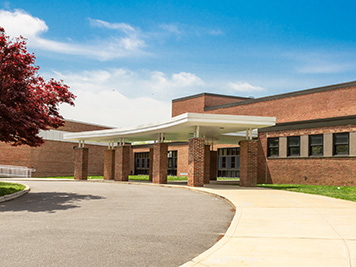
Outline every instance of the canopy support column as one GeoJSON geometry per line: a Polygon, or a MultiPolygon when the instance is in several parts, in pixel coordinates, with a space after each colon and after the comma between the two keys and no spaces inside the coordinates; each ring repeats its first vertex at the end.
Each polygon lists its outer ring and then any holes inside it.
{"type": "Polygon", "coordinates": [[[78,147],[74,147],[74,179],[77,180],[87,180],[88,172],[88,157],[89,153],[88,148],[84,148],[84,140],[80,140],[79,142],[79,146],[78,147]]]}
{"type": "Polygon", "coordinates": [[[258,144],[258,140],[242,140],[244,141],[240,141],[240,186],[243,187],[255,187],[257,184],[257,166],[258,144]]]}
{"type": "Polygon", "coordinates": [[[154,144],[153,145],[153,152],[152,173],[152,182],[158,184],[166,184],[167,182],[168,164],[168,160],[167,156],[168,152],[168,143],[156,143],[154,144]]]}
{"type": "Polygon", "coordinates": [[[128,181],[128,177],[130,173],[130,152],[131,148],[130,145],[125,145],[125,143],[124,138],[120,138],[119,146],[115,149],[115,166],[114,177],[115,181],[128,181]]]}
{"type": "Polygon", "coordinates": [[[201,187],[204,185],[204,175],[205,171],[204,167],[205,149],[205,140],[202,138],[198,138],[194,137],[194,138],[189,139],[189,144],[188,167],[188,186],[201,187]]]}
{"type": "Polygon", "coordinates": [[[108,145],[108,149],[104,151],[104,180],[112,180],[114,179],[115,171],[115,156],[114,143],[109,143],[108,145]]]}

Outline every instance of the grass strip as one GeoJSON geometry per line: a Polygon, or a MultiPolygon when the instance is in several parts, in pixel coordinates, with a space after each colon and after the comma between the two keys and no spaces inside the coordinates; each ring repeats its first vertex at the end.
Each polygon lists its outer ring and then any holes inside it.
{"type": "Polygon", "coordinates": [[[19,191],[24,190],[26,187],[24,185],[12,183],[4,182],[0,182],[0,196],[2,196],[18,192],[19,191]]]}
{"type": "Polygon", "coordinates": [[[259,187],[261,187],[282,190],[296,192],[300,192],[304,193],[320,195],[341,199],[352,201],[356,202],[356,187],[344,186],[337,186],[317,185],[283,184],[258,184],[259,187]]]}
{"type": "MultiPolygon", "coordinates": [[[[130,175],[129,178],[129,180],[143,181],[147,181],[149,180],[148,175],[130,175]]],[[[167,180],[170,181],[187,181],[187,176],[167,176],[167,180]]],[[[72,176],[56,176],[54,177],[43,177],[45,178],[64,179],[74,179],[74,177],[72,176]]],[[[217,177],[218,181],[222,181],[231,180],[239,181],[239,178],[235,178],[217,177]]],[[[91,180],[98,180],[103,179],[103,176],[88,176],[88,179],[91,180]]]]}

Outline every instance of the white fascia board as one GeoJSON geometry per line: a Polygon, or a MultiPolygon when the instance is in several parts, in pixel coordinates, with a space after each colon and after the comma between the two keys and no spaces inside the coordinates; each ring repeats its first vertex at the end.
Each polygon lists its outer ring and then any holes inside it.
{"type": "Polygon", "coordinates": [[[70,140],[74,140],[78,141],[83,140],[90,140],[98,142],[110,142],[110,140],[116,140],[120,138],[134,139],[140,136],[146,136],[151,139],[153,135],[159,133],[165,133],[174,132],[182,129],[192,131],[189,128],[196,126],[217,127],[223,128],[236,127],[235,131],[251,128],[257,128],[274,126],[276,119],[273,117],[245,116],[233,115],[209,114],[191,113],[186,113],[178,116],[174,117],[167,121],[153,124],[142,125],[129,129],[114,129],[94,131],[90,131],[66,134],[63,138],[70,140]]]}
{"type": "MultiPolygon", "coordinates": [[[[58,130],[52,129],[48,130],[40,130],[39,134],[37,135],[42,138],[44,139],[42,140],[52,141],[63,142],[76,143],[76,141],[68,140],[67,141],[64,137],[64,135],[69,134],[72,132],[58,130]]],[[[87,144],[98,145],[102,146],[103,145],[102,143],[92,142],[87,142],[87,144]]]]}
{"type": "Polygon", "coordinates": [[[89,131],[67,134],[63,137],[66,139],[73,140],[84,140],[88,138],[98,138],[102,137],[103,139],[108,138],[115,136],[117,138],[124,137],[129,135],[131,136],[136,134],[152,132],[159,130],[160,131],[183,123],[187,121],[187,117],[182,115],[177,116],[166,122],[161,122],[154,124],[139,125],[133,128],[125,129],[111,129],[105,130],[89,131]]]}

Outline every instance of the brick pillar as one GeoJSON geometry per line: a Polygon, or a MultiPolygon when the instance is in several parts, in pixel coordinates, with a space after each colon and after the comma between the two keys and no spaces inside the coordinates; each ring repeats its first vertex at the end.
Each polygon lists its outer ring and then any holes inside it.
{"type": "Polygon", "coordinates": [[[210,182],[210,145],[205,145],[204,148],[204,184],[209,184],[210,182]]]}
{"type": "Polygon", "coordinates": [[[104,151],[104,180],[112,180],[114,179],[115,171],[115,150],[113,149],[109,149],[104,151]]]}
{"type": "Polygon", "coordinates": [[[153,173],[153,148],[150,148],[149,151],[149,181],[151,181],[152,183],[153,173]]]}
{"type": "Polygon", "coordinates": [[[168,162],[168,143],[157,143],[153,145],[153,149],[152,176],[152,182],[158,184],[166,184],[167,182],[168,162]]]}
{"type": "Polygon", "coordinates": [[[188,186],[193,186],[197,187],[199,186],[203,186],[204,182],[204,172],[205,172],[204,168],[205,140],[201,138],[192,138],[190,139],[189,140],[189,144],[188,167],[188,186]]]}
{"type": "Polygon", "coordinates": [[[257,164],[258,144],[258,140],[243,140],[245,141],[240,141],[240,186],[243,187],[253,187],[257,185],[257,164]]]}
{"type": "Polygon", "coordinates": [[[88,172],[88,148],[83,148],[75,147],[74,150],[74,179],[77,180],[87,180],[88,172]]]}
{"type": "Polygon", "coordinates": [[[218,151],[210,151],[210,180],[217,180],[218,170],[218,151]]]}
{"type": "Polygon", "coordinates": [[[130,173],[130,152],[131,148],[128,144],[123,146],[118,146],[115,150],[115,166],[114,179],[117,181],[128,181],[128,177],[130,173]]]}

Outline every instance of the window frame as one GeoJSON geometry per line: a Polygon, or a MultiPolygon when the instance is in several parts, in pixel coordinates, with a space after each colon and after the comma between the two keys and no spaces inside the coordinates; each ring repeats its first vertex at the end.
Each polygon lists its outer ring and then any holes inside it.
{"type": "Polygon", "coordinates": [[[348,132],[343,132],[341,133],[333,133],[333,156],[349,156],[350,152],[350,133],[348,132]],[[336,143],[336,136],[338,135],[346,135],[347,137],[347,143],[336,143]],[[347,152],[345,153],[337,153],[336,150],[336,146],[347,145],[347,152]]]}
{"type": "Polygon", "coordinates": [[[308,155],[311,157],[320,157],[324,155],[324,135],[322,134],[315,134],[313,135],[309,135],[308,138],[308,150],[309,148],[308,155]],[[312,137],[316,137],[317,136],[321,136],[321,144],[315,145],[313,145],[311,141],[312,137]],[[312,148],[315,147],[320,147],[321,145],[321,153],[317,154],[312,154],[312,148]]]}
{"type": "Polygon", "coordinates": [[[275,158],[279,157],[279,152],[280,142],[279,137],[270,137],[272,138],[267,138],[267,157],[271,158],[275,158]],[[269,142],[273,140],[277,140],[277,146],[271,147],[271,142],[269,142]],[[273,149],[277,149],[277,154],[271,154],[271,150],[273,149]]]}
{"type": "Polygon", "coordinates": [[[301,137],[299,136],[288,136],[287,139],[287,157],[300,157],[301,153],[301,137]],[[292,138],[294,139],[298,138],[299,142],[299,144],[297,145],[291,145],[290,143],[292,138]],[[298,154],[291,154],[291,148],[296,148],[297,146],[299,151],[298,154]]]}

